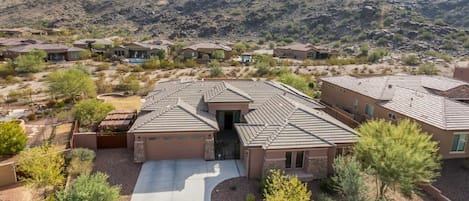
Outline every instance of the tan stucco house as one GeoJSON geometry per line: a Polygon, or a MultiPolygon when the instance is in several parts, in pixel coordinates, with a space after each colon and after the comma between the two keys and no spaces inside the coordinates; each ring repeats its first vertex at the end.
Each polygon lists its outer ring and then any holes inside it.
{"type": "Polygon", "coordinates": [[[183,81],[179,80],[159,83],[154,90],[147,96],[136,121],[128,132],[128,147],[134,150],[134,161],[141,162],[152,160],[158,160],[192,158],[199,158],[211,160],[238,159],[242,160],[249,177],[254,178],[263,176],[268,169],[275,168],[284,169],[288,173],[297,175],[306,180],[325,178],[332,170],[332,162],[336,154],[344,153],[357,139],[356,133],[350,128],[322,111],[323,106],[313,100],[309,97],[286,85],[271,81],[235,80],[195,80],[183,81]]]}
{"type": "Polygon", "coordinates": [[[197,43],[192,45],[184,47],[181,51],[180,54],[181,55],[186,59],[192,59],[196,60],[200,62],[206,62],[211,59],[214,59],[213,55],[214,51],[222,51],[224,52],[224,56],[223,60],[226,60],[232,57],[232,48],[228,46],[222,44],[214,43],[197,43]]]}
{"type": "Polygon", "coordinates": [[[290,45],[282,46],[278,47],[274,49],[273,55],[274,57],[285,58],[295,59],[299,60],[314,59],[326,59],[337,54],[336,52],[325,49],[308,44],[295,43],[290,45]]]}
{"type": "Polygon", "coordinates": [[[81,59],[79,53],[85,49],[75,47],[71,47],[61,44],[45,44],[39,43],[41,44],[30,44],[12,47],[8,48],[3,51],[3,57],[6,58],[13,59],[21,55],[26,54],[32,51],[37,50],[41,50],[47,53],[47,57],[45,59],[48,61],[56,62],[65,61],[72,61],[81,59]]]}
{"type": "Polygon", "coordinates": [[[343,112],[349,115],[357,121],[362,122],[369,119],[380,118],[395,122],[408,118],[417,121],[424,131],[432,135],[433,140],[439,142],[440,152],[444,159],[457,158],[465,158],[469,157],[469,153],[467,150],[467,142],[469,134],[469,106],[467,103],[469,83],[440,76],[428,76],[396,75],[393,76],[385,76],[361,78],[349,76],[345,76],[322,78],[321,101],[327,105],[343,112]]]}

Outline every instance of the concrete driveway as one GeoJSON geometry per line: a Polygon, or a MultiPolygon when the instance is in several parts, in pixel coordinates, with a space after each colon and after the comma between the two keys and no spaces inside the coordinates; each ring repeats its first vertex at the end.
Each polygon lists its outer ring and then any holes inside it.
{"type": "Polygon", "coordinates": [[[186,160],[173,160],[149,161],[144,163],[141,170],[132,196],[131,201],[149,201],[153,200],[158,201],[210,201],[211,197],[211,193],[215,186],[225,180],[246,175],[241,161],[237,160],[211,161],[206,161],[199,159],[188,159],[186,160]]]}

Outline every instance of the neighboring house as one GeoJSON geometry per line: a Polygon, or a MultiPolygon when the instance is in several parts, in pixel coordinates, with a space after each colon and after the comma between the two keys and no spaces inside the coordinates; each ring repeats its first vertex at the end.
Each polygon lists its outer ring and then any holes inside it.
{"type": "Polygon", "coordinates": [[[223,60],[226,60],[232,57],[232,48],[228,46],[220,44],[212,43],[198,43],[183,48],[180,54],[186,59],[194,59],[199,61],[206,62],[212,59],[216,59],[213,54],[216,51],[222,51],[224,52],[224,56],[223,60]]]}
{"type": "Polygon", "coordinates": [[[273,53],[274,57],[284,58],[288,58],[300,60],[313,59],[327,59],[337,54],[335,52],[324,49],[308,44],[304,44],[296,43],[297,44],[293,44],[285,46],[275,48],[273,53]]]}
{"type": "Polygon", "coordinates": [[[12,47],[25,45],[32,44],[39,44],[43,43],[43,42],[39,40],[20,38],[0,38],[0,48],[5,47],[12,47]]]}
{"type": "Polygon", "coordinates": [[[456,79],[458,79],[464,81],[469,82],[469,67],[464,68],[460,67],[456,67],[454,71],[454,73],[453,77],[456,79]]]}
{"type": "Polygon", "coordinates": [[[84,49],[88,49],[95,53],[101,54],[104,55],[108,50],[112,48],[113,44],[113,41],[108,39],[80,39],[82,40],[75,41],[73,44],[74,47],[76,47],[84,49]]]}
{"type": "Polygon", "coordinates": [[[169,50],[169,47],[165,45],[159,45],[147,43],[139,42],[132,42],[134,43],[130,43],[111,48],[110,52],[108,53],[112,56],[116,56],[121,57],[135,59],[149,59],[150,57],[157,56],[160,51],[164,51],[166,54],[169,50]]]}
{"type": "Polygon", "coordinates": [[[147,96],[137,119],[128,132],[127,139],[129,148],[134,148],[134,161],[141,162],[152,160],[162,160],[188,158],[201,158],[208,160],[241,159],[246,167],[248,177],[252,178],[264,176],[267,170],[274,168],[284,169],[288,174],[295,174],[306,180],[323,178],[332,172],[332,163],[335,156],[344,152],[357,141],[357,137],[355,131],[322,111],[323,107],[309,97],[285,85],[271,81],[235,80],[196,80],[182,81],[159,82],[154,91],[147,96]]]}
{"type": "Polygon", "coordinates": [[[0,36],[4,35],[5,36],[15,36],[22,37],[20,36],[38,35],[47,35],[47,32],[42,30],[33,29],[28,27],[23,27],[21,28],[10,28],[0,29],[0,36]]]}
{"type": "Polygon", "coordinates": [[[44,58],[48,61],[56,62],[63,61],[72,61],[80,59],[79,53],[85,49],[74,47],[69,47],[65,45],[59,44],[29,44],[31,45],[26,45],[9,48],[4,50],[3,53],[4,58],[8,58],[13,59],[20,55],[28,53],[34,50],[44,50],[47,54],[47,58],[44,58]]]}
{"type": "Polygon", "coordinates": [[[395,122],[407,118],[414,120],[420,124],[423,130],[431,135],[433,139],[439,143],[440,153],[444,159],[457,158],[465,158],[469,157],[469,153],[466,146],[469,134],[469,105],[466,103],[469,97],[469,84],[465,82],[439,76],[422,76],[396,75],[394,76],[388,76],[361,78],[346,76],[323,78],[321,101],[327,105],[350,115],[356,120],[361,122],[371,119],[380,118],[395,122]]]}

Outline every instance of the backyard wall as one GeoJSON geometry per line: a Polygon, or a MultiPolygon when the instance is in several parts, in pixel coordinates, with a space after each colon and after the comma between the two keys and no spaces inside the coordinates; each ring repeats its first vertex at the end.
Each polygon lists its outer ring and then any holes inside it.
{"type": "Polygon", "coordinates": [[[0,187],[11,185],[16,183],[17,181],[15,167],[13,162],[8,163],[0,164],[0,187]]]}
{"type": "Polygon", "coordinates": [[[86,132],[82,133],[74,133],[72,137],[72,148],[86,148],[94,150],[97,150],[97,140],[96,133],[94,132],[86,132]]]}

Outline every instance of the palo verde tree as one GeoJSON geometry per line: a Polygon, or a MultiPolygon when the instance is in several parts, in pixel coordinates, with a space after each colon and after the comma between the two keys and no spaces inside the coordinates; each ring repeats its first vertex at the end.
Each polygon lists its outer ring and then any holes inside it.
{"type": "Polygon", "coordinates": [[[377,193],[377,199],[382,200],[386,199],[386,193],[390,186],[396,187],[405,195],[410,196],[415,190],[417,184],[432,182],[437,175],[440,168],[440,157],[438,153],[437,143],[431,140],[431,136],[423,132],[417,123],[411,121],[406,119],[401,121],[396,125],[384,120],[380,120],[370,121],[360,126],[358,130],[360,137],[355,147],[354,152],[355,155],[365,169],[369,169],[371,174],[375,176],[378,188],[377,193]]]}
{"type": "Polygon", "coordinates": [[[13,122],[1,122],[0,125],[0,156],[7,156],[16,154],[24,149],[26,145],[27,141],[27,135],[17,122],[11,121],[13,122]]]}
{"type": "Polygon", "coordinates": [[[47,78],[47,82],[50,94],[54,97],[63,97],[72,99],[74,101],[80,98],[96,97],[96,86],[90,75],[82,70],[75,68],[67,70],[60,70],[52,72],[47,78]]]}
{"type": "Polygon", "coordinates": [[[38,72],[42,70],[45,64],[45,60],[44,60],[47,56],[46,52],[42,50],[34,50],[26,54],[17,57],[12,61],[10,61],[8,65],[12,66],[16,73],[34,73],[38,72]]]}
{"type": "Polygon", "coordinates": [[[81,126],[94,126],[105,118],[108,113],[114,109],[114,107],[112,104],[103,102],[99,100],[95,99],[88,99],[86,100],[82,100],[75,104],[72,110],[72,114],[74,118],[80,122],[81,126]]]}
{"type": "Polygon", "coordinates": [[[62,154],[58,148],[54,146],[48,145],[44,145],[42,146],[36,147],[20,152],[18,163],[18,171],[24,173],[25,177],[23,178],[26,183],[31,186],[39,190],[43,191],[44,198],[49,194],[47,193],[56,189],[63,184],[65,179],[63,174],[64,166],[64,158],[62,154]]]}
{"type": "Polygon", "coordinates": [[[308,190],[307,185],[303,183],[295,176],[290,176],[286,175],[280,170],[271,170],[269,175],[266,179],[266,185],[264,191],[264,195],[267,201],[310,201],[312,193],[308,190]]]}

